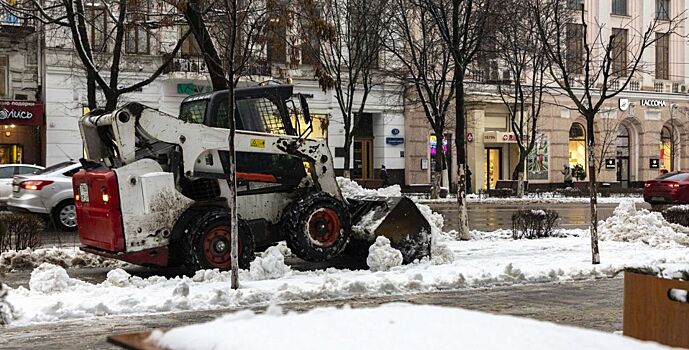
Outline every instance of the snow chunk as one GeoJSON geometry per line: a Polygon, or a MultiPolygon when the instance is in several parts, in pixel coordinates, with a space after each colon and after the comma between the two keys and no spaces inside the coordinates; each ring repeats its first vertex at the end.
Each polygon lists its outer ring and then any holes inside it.
{"type": "Polygon", "coordinates": [[[285,255],[287,254],[291,255],[291,251],[286,246],[280,245],[270,247],[258,257],[251,262],[249,273],[251,279],[256,281],[260,280],[275,279],[280,278],[286,275],[291,271],[290,267],[285,264],[285,255]]]}
{"type": "Polygon", "coordinates": [[[662,345],[607,333],[512,316],[498,315],[455,308],[397,303],[393,303],[371,308],[318,308],[301,314],[289,313],[282,315],[274,312],[258,315],[250,311],[237,312],[206,323],[173,328],[165,333],[155,332],[146,340],[163,348],[173,350],[200,349],[275,349],[278,338],[281,350],[315,348],[314,344],[327,344],[330,349],[443,349],[480,349],[547,350],[555,349],[568,350],[591,349],[661,350],[670,348],[662,345]],[[229,342],[226,335],[230,333],[243,335],[229,342]],[[265,329],[271,330],[271,336],[265,337],[265,329]],[[500,336],[496,336],[496,330],[500,331],[500,336]]]}
{"type": "Polygon", "coordinates": [[[447,237],[439,234],[433,234],[431,241],[431,263],[435,265],[448,264],[453,262],[455,257],[454,254],[447,244],[443,243],[449,239],[447,237]]]}
{"type": "Polygon", "coordinates": [[[30,290],[36,292],[47,294],[57,293],[69,291],[69,289],[84,282],[70,278],[64,268],[48,263],[44,263],[32,271],[29,283],[30,290]]]}
{"type": "Polygon", "coordinates": [[[605,240],[627,242],[641,242],[653,247],[689,246],[689,229],[680,225],[668,223],[662,216],[662,214],[657,212],[651,212],[645,209],[637,210],[633,201],[624,200],[615,209],[612,216],[605,220],[600,222],[599,227],[601,240],[605,240]]]}
{"type": "Polygon", "coordinates": [[[112,270],[107,273],[105,282],[113,286],[120,287],[130,286],[129,277],[130,279],[131,275],[122,269],[118,268],[113,270],[112,270]]]}
{"type": "Polygon", "coordinates": [[[380,271],[387,271],[396,266],[401,266],[403,261],[402,253],[398,250],[391,247],[389,239],[383,236],[378,236],[374,244],[369,247],[369,253],[366,261],[371,271],[375,272],[380,271]]]}
{"type": "Polygon", "coordinates": [[[129,264],[117,260],[107,259],[94,254],[84,252],[76,248],[47,248],[33,249],[29,248],[18,251],[10,251],[0,254],[0,271],[7,270],[14,270],[35,268],[44,263],[48,263],[66,268],[75,267],[122,267],[129,264]]]}

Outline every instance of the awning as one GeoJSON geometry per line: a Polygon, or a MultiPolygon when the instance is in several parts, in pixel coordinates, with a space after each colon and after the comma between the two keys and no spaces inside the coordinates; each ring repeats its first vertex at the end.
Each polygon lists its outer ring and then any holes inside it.
{"type": "Polygon", "coordinates": [[[18,100],[0,100],[0,125],[8,125],[43,126],[44,108],[42,102],[18,100]]]}

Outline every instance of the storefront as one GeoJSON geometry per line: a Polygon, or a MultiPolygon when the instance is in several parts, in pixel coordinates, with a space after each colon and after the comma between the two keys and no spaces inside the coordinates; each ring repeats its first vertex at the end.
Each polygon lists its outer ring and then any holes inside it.
{"type": "Polygon", "coordinates": [[[0,164],[14,164],[18,163],[33,164],[43,164],[43,122],[44,118],[43,107],[41,103],[32,101],[10,100],[0,100],[0,164]]]}

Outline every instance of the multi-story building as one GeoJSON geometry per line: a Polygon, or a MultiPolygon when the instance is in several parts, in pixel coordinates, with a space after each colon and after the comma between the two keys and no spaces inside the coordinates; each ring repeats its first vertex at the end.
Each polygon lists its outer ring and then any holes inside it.
{"type": "Polygon", "coordinates": [[[44,147],[45,135],[41,70],[41,61],[40,56],[41,38],[33,21],[21,19],[9,13],[0,10],[0,164],[7,163],[25,163],[44,164],[44,147]]]}
{"type": "MultiPolygon", "coordinates": [[[[656,177],[664,168],[669,171],[686,170],[689,166],[689,82],[687,62],[689,49],[684,38],[688,33],[687,23],[682,23],[675,34],[662,36],[662,25],[658,30],[659,40],[646,50],[642,59],[644,69],[635,75],[626,90],[604,105],[596,122],[596,138],[598,143],[608,142],[610,146],[603,156],[599,181],[622,187],[638,186],[645,180],[656,177]]],[[[453,135],[454,125],[448,125],[448,151],[451,162],[451,179],[456,173],[454,137],[467,138],[468,160],[473,191],[496,187],[497,181],[510,179],[518,161],[518,149],[505,106],[490,83],[477,82],[469,87],[467,111],[467,135],[453,135]]],[[[527,173],[530,187],[554,187],[563,184],[563,165],[588,167],[586,135],[586,122],[567,97],[556,96],[547,98],[538,125],[537,146],[530,155],[527,173]]],[[[609,36],[611,30],[616,31],[617,37],[632,44],[635,33],[642,33],[651,21],[658,19],[662,23],[687,10],[686,1],[670,0],[572,0],[573,6],[583,6],[588,24],[599,23],[604,25],[602,35],[609,36]]],[[[405,183],[430,183],[432,168],[431,164],[436,145],[422,111],[416,108],[408,108],[405,112],[405,122],[407,131],[405,183]]],[[[591,43],[597,31],[589,31],[591,43]]],[[[622,55],[621,60],[633,59],[622,55]]]]}

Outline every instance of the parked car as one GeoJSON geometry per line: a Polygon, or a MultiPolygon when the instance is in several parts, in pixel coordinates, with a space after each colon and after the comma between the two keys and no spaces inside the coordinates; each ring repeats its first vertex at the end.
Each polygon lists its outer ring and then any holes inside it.
{"type": "Polygon", "coordinates": [[[7,200],[12,194],[12,183],[14,176],[18,175],[33,174],[43,169],[41,166],[25,164],[0,164],[0,207],[5,207],[7,200]]]}
{"type": "Polygon", "coordinates": [[[644,187],[644,200],[649,203],[654,204],[689,204],[689,172],[673,172],[671,173],[664,174],[652,180],[646,181],[644,187]]]}
{"type": "Polygon", "coordinates": [[[12,195],[6,203],[10,211],[36,214],[49,216],[56,228],[63,230],[73,230],[77,228],[76,213],[73,196],[72,183],[72,176],[83,167],[79,163],[71,161],[53,165],[32,176],[25,176],[21,175],[15,176],[13,182],[12,195]]]}

